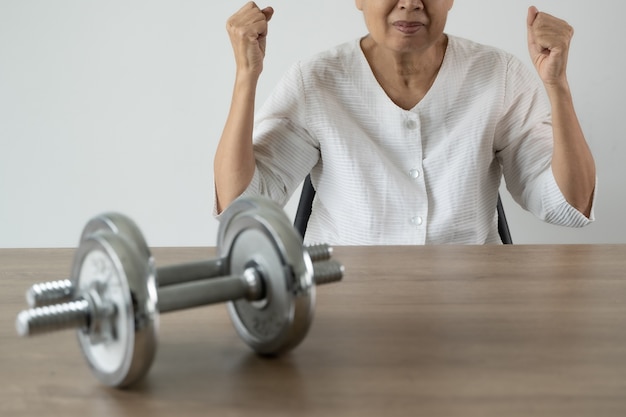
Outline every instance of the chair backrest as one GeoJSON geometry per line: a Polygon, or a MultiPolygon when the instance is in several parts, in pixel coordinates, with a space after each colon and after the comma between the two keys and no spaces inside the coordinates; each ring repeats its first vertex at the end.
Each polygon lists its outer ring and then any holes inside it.
{"type": "Polygon", "coordinates": [[[303,238],[304,236],[312,209],[312,204],[316,193],[311,182],[310,175],[307,175],[303,183],[302,189],[294,221],[294,226],[303,238]]]}
{"type": "MultiPolygon", "coordinates": [[[[294,222],[294,226],[303,237],[305,233],[312,208],[312,203],[315,196],[315,190],[312,185],[310,176],[307,176],[304,182],[294,222]]],[[[506,217],[500,196],[498,195],[497,205],[498,223],[498,231],[503,244],[513,244],[506,217]]]]}
{"type": "Polygon", "coordinates": [[[506,216],[504,210],[500,195],[498,194],[497,204],[498,226],[498,232],[500,237],[503,244],[513,244],[512,239],[506,216]]]}

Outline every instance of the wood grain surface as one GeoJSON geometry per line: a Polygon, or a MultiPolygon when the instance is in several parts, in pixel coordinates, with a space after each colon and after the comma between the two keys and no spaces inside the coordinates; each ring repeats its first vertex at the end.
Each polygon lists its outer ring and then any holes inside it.
{"type": "MultiPolygon", "coordinates": [[[[335,258],[343,262],[347,270],[343,282],[318,288],[314,322],[304,342],[289,354],[271,359],[256,356],[237,336],[223,304],[163,314],[160,321],[160,338],[157,356],[147,377],[131,389],[119,390],[102,386],[90,373],[72,330],[26,338],[17,337],[14,325],[16,314],[27,306],[23,294],[32,283],[68,277],[74,251],[69,249],[0,249],[0,378],[0,416],[197,416],[292,415],[349,416],[553,416],[626,416],[626,245],[508,245],[504,246],[350,247],[335,247],[335,258]]],[[[158,266],[215,256],[214,248],[157,248],[153,250],[158,266]]]]}

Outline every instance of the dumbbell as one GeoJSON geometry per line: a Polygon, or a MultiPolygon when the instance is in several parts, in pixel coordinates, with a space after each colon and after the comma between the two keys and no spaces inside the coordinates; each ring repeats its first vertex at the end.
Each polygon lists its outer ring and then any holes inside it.
{"type": "Polygon", "coordinates": [[[109,386],[126,387],[141,379],[149,370],[156,352],[159,313],[228,301],[229,314],[239,335],[253,350],[262,355],[278,355],[294,348],[305,338],[312,320],[315,302],[315,285],[338,281],[343,277],[343,266],[330,258],[332,249],[326,245],[303,247],[301,239],[280,207],[263,197],[237,199],[223,214],[218,233],[218,258],[210,260],[156,268],[154,259],[139,229],[133,221],[117,212],[96,216],[85,226],[74,258],[70,281],[60,293],[50,284],[51,294],[39,291],[48,304],[20,312],[17,317],[16,326],[18,333],[23,336],[76,327],[81,350],[98,380],[109,386]],[[55,303],[54,293],[60,301],[55,303]]]}

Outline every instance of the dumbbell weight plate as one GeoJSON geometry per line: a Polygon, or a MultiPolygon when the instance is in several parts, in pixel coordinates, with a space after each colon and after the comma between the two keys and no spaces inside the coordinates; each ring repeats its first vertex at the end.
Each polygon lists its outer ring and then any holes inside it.
{"type": "MultiPolygon", "coordinates": [[[[156,267],[149,248],[141,232],[135,223],[129,218],[123,214],[111,212],[112,213],[105,213],[91,219],[83,229],[79,242],[79,246],[86,239],[98,231],[109,231],[123,236],[130,241],[145,258],[149,259],[152,270],[155,271],[156,267]]],[[[76,277],[71,277],[68,281],[72,284],[69,288],[64,286],[52,294],[39,298],[41,294],[38,293],[38,289],[32,288],[27,292],[26,297],[28,303],[31,307],[47,305],[53,303],[61,303],[71,301],[74,297],[74,284],[76,281],[76,277]]]]}
{"type": "Polygon", "coordinates": [[[150,259],[153,268],[156,268],[150,249],[141,231],[134,221],[125,215],[117,212],[107,212],[90,219],[83,229],[80,240],[80,242],[97,232],[102,231],[110,231],[115,234],[121,235],[132,243],[143,257],[150,259]]]}
{"type": "Polygon", "coordinates": [[[263,277],[266,297],[260,301],[250,301],[243,299],[229,303],[229,312],[235,327],[241,338],[259,354],[276,355],[291,349],[301,342],[306,335],[313,317],[315,298],[312,263],[307,253],[303,250],[301,237],[296,232],[281,208],[270,201],[259,198],[234,201],[221,221],[218,236],[218,251],[222,257],[227,257],[233,275],[241,274],[251,266],[255,266],[263,277]]]}
{"type": "MultiPolygon", "coordinates": [[[[264,197],[254,196],[246,196],[235,200],[227,209],[223,214],[220,223],[220,229],[218,232],[218,241],[225,236],[221,235],[228,229],[228,225],[233,218],[242,213],[250,213],[261,210],[265,212],[269,212],[278,217],[291,228],[293,228],[283,209],[276,203],[272,200],[264,197]]],[[[297,232],[295,236],[299,236],[297,232]]]]}
{"type": "MultiPolygon", "coordinates": [[[[152,258],[146,258],[146,252],[138,253],[143,249],[137,246],[136,236],[143,240],[141,234],[130,236],[115,233],[106,227],[98,228],[91,224],[86,229],[91,228],[91,233],[84,234],[75,256],[72,274],[75,279],[74,287],[81,293],[96,292],[101,300],[108,300],[114,307],[115,314],[110,322],[105,320],[101,323],[102,331],[94,336],[92,323],[92,331],[78,330],[78,339],[84,355],[95,376],[104,384],[117,387],[128,386],[143,376],[150,368],[156,352],[158,323],[156,283],[152,258]]],[[[135,226],[130,219],[123,219],[124,223],[135,226]]]]}

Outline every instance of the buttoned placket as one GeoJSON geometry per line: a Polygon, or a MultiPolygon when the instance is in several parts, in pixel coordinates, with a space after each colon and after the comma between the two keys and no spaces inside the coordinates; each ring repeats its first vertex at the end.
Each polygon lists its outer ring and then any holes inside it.
{"type": "Polygon", "coordinates": [[[408,209],[409,216],[408,222],[414,233],[413,233],[416,243],[425,243],[426,237],[426,223],[428,206],[425,181],[423,174],[422,156],[421,147],[421,124],[418,113],[413,112],[407,112],[404,124],[406,135],[408,140],[414,141],[419,144],[419,154],[410,156],[413,157],[412,166],[408,169],[407,174],[411,181],[415,184],[416,194],[416,201],[414,206],[408,209]]]}

